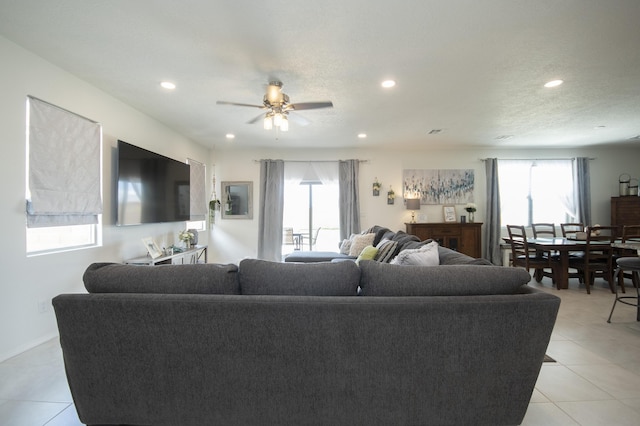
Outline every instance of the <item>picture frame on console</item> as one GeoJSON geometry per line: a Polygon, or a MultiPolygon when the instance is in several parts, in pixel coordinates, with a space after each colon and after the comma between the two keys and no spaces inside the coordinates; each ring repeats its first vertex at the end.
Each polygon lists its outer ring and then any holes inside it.
{"type": "Polygon", "coordinates": [[[151,237],[143,237],[142,240],[150,256],[154,259],[160,257],[162,254],[162,252],[158,246],[155,242],[151,237]]]}
{"type": "Polygon", "coordinates": [[[443,207],[444,221],[447,222],[457,222],[456,215],[455,206],[453,205],[444,205],[443,207]]]}

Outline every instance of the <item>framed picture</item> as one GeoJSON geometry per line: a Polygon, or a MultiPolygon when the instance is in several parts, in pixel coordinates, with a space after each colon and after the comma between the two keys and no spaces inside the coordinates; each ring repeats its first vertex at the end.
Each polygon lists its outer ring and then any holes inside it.
{"type": "Polygon", "coordinates": [[[456,222],[456,215],[455,206],[453,205],[446,205],[444,206],[443,207],[444,217],[444,221],[447,222],[456,222]]]}
{"type": "Polygon", "coordinates": [[[155,243],[151,237],[144,237],[146,238],[142,238],[143,243],[145,246],[150,256],[154,259],[159,257],[163,254],[159,248],[156,243],[155,243]]]}

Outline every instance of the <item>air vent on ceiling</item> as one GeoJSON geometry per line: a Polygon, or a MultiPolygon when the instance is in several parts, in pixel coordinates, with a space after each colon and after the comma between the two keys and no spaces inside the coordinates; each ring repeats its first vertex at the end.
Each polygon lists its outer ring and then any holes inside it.
{"type": "Polygon", "coordinates": [[[442,132],[442,129],[433,129],[429,131],[428,134],[431,135],[440,134],[438,133],[442,132]]]}
{"type": "Polygon", "coordinates": [[[497,140],[504,140],[509,139],[513,137],[513,135],[501,135],[494,138],[497,140]]]}

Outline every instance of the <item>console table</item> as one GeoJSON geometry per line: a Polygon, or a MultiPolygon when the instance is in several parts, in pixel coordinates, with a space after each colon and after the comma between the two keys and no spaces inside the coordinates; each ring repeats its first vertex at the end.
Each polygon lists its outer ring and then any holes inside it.
{"type": "Polygon", "coordinates": [[[125,264],[144,265],[171,264],[174,259],[180,259],[182,264],[190,264],[199,263],[203,257],[204,263],[207,263],[207,245],[198,245],[190,249],[184,249],[183,251],[168,255],[164,255],[156,258],[152,258],[148,255],[126,260],[124,262],[125,264]]]}
{"type": "Polygon", "coordinates": [[[442,246],[455,250],[472,257],[477,258],[482,257],[481,229],[482,223],[475,223],[405,223],[407,233],[415,235],[422,240],[431,239],[435,240],[442,246]]]}

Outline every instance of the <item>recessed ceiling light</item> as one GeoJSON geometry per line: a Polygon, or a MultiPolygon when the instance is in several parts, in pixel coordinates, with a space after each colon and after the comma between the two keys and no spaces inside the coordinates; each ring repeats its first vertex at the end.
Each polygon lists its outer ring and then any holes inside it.
{"type": "Polygon", "coordinates": [[[358,136],[358,138],[363,139],[367,137],[367,134],[365,133],[360,133],[356,136],[358,136]]]}
{"type": "Polygon", "coordinates": [[[382,82],[381,85],[384,88],[391,88],[395,86],[396,85],[396,81],[392,80],[386,80],[382,82]]]}
{"type": "Polygon", "coordinates": [[[544,87],[549,88],[551,88],[559,86],[562,84],[563,84],[563,80],[559,80],[553,80],[548,82],[544,84],[544,87]]]}
{"type": "Polygon", "coordinates": [[[230,133],[228,133],[227,135],[226,133],[226,138],[229,139],[234,139],[235,137],[235,135],[230,133]]]}
{"type": "Polygon", "coordinates": [[[170,90],[172,90],[176,88],[176,86],[174,83],[166,81],[162,81],[160,85],[164,88],[170,90]]]}

